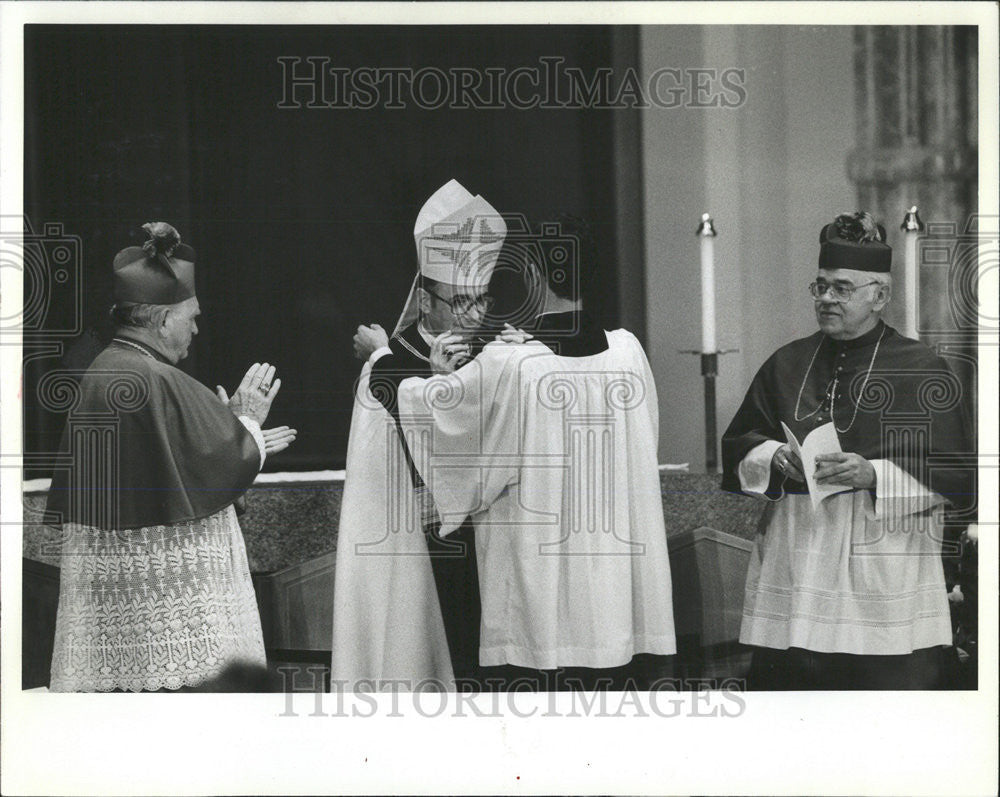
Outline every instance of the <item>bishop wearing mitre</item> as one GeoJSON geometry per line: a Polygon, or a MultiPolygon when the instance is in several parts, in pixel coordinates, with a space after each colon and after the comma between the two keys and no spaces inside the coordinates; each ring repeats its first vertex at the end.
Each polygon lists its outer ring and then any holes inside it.
{"type": "MultiPolygon", "coordinates": [[[[441,523],[434,533],[447,540],[471,522],[474,531],[481,601],[478,661],[487,689],[644,689],[669,672],[669,656],[676,652],[670,574],[657,462],[658,410],[656,387],[642,346],[628,330],[606,331],[587,314],[579,285],[596,283],[590,254],[573,245],[579,236],[567,236],[568,257],[529,263],[545,293],[532,337],[510,329],[470,358],[460,335],[436,337],[429,356],[433,376],[399,381],[395,407],[415,469],[428,490],[441,523]]],[[[459,270],[477,256],[474,250],[455,258],[459,270]]]]}
{"type": "Polygon", "coordinates": [[[334,689],[413,688],[422,683],[448,690],[478,681],[480,599],[474,534],[471,525],[460,523],[447,541],[437,533],[440,525],[426,486],[402,436],[396,404],[396,386],[407,377],[430,377],[430,351],[435,339],[455,339],[454,353],[470,353],[470,342],[491,303],[486,291],[507,230],[502,218],[489,203],[451,179],[424,203],[413,226],[419,268],[391,338],[377,324],[359,327],[354,349],[365,362],[357,387],[348,446],[345,487],[339,527],[333,622],[332,683],[334,689]]]}

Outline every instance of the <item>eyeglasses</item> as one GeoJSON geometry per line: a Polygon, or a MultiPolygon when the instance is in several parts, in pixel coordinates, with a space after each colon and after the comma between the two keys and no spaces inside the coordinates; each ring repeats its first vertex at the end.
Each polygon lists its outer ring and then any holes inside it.
{"type": "Polygon", "coordinates": [[[819,281],[815,281],[809,284],[809,291],[814,299],[821,299],[827,292],[831,293],[834,300],[839,303],[845,303],[850,301],[855,291],[861,288],[881,283],[874,281],[857,286],[833,284],[819,281]]]}
{"type": "Polygon", "coordinates": [[[483,294],[475,296],[460,295],[451,299],[448,299],[440,295],[428,286],[423,289],[439,300],[447,304],[455,315],[465,315],[474,307],[480,308],[483,312],[487,312],[492,308],[495,298],[487,294],[483,294]]]}

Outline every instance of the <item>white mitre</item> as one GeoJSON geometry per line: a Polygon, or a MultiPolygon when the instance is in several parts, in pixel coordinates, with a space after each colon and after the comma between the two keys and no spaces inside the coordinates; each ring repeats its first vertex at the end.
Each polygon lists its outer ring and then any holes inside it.
{"type": "Polygon", "coordinates": [[[465,293],[481,293],[487,288],[506,236],[507,227],[499,213],[480,195],[473,196],[456,180],[452,179],[433,194],[425,203],[418,214],[414,227],[414,236],[418,260],[418,274],[415,278],[407,301],[393,334],[397,334],[416,320],[419,314],[416,292],[420,276],[453,286],[465,293]]]}

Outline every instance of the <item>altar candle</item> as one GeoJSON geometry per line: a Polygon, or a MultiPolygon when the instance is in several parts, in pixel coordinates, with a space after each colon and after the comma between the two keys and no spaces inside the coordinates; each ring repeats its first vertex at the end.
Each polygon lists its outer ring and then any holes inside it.
{"type": "Polygon", "coordinates": [[[905,216],[900,228],[904,233],[904,336],[914,339],[918,338],[919,290],[919,272],[917,258],[917,243],[920,233],[924,226],[919,217],[917,207],[913,205],[905,216]]]}
{"type": "Polygon", "coordinates": [[[701,275],[702,297],[702,354],[714,354],[717,350],[715,314],[714,253],[714,238],[717,234],[714,228],[712,219],[708,213],[703,213],[697,232],[700,240],[701,275]]]}

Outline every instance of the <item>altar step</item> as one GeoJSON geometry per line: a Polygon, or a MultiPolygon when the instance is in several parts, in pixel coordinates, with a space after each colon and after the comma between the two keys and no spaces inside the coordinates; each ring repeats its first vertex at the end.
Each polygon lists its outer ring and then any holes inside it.
{"type": "MultiPolygon", "coordinates": [[[[668,537],[678,649],[675,671],[679,677],[719,679],[744,677],[749,663],[749,652],[738,644],[745,578],[752,544],[747,540],[705,526],[668,537]]],[[[270,573],[253,575],[271,675],[285,680],[309,692],[321,682],[328,686],[331,649],[335,552],[331,551],[308,561],[270,573]]],[[[59,568],[24,558],[22,614],[23,629],[22,688],[28,689],[48,685],[58,592],[59,568]]]]}
{"type": "Polygon", "coordinates": [[[706,526],[667,537],[673,592],[673,605],[678,654],[675,661],[675,674],[681,678],[702,678],[718,682],[729,678],[744,679],[749,669],[751,650],[738,642],[743,606],[746,576],[753,543],[747,540],[706,526]]]}
{"type": "MultiPolygon", "coordinates": [[[[745,677],[749,664],[750,652],[738,643],[746,575],[752,543],[734,535],[706,527],[701,527],[668,537],[678,651],[676,670],[678,677],[720,679],[745,677]]],[[[303,563],[255,578],[267,650],[295,651],[296,660],[286,663],[302,668],[297,683],[311,682],[305,668],[310,663],[329,662],[332,639],[332,622],[335,552],[331,552],[303,563]]]]}

